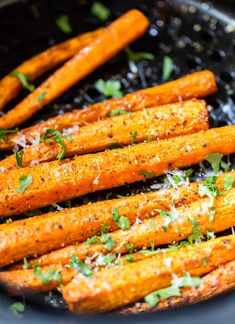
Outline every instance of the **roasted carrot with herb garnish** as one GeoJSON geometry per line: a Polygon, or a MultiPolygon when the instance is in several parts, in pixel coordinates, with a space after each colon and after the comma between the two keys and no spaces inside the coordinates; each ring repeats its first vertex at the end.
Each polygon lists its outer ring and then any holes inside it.
{"type": "MultiPolygon", "coordinates": [[[[115,116],[105,120],[96,122],[73,131],[76,133],[61,134],[60,140],[54,140],[49,138],[38,144],[27,147],[21,151],[22,155],[20,161],[17,159],[18,153],[11,155],[0,162],[0,168],[5,171],[18,168],[37,164],[57,159],[63,150],[61,146],[61,141],[64,141],[64,156],[68,157],[76,155],[101,151],[107,148],[116,147],[121,147],[125,145],[139,143],[147,140],[148,141],[158,140],[182,135],[189,134],[208,129],[208,114],[203,101],[193,100],[159,107],[149,108],[145,110],[132,113],[133,114],[115,116]]],[[[59,134],[58,130],[53,130],[53,132],[59,134]]]]}
{"type": "Polygon", "coordinates": [[[190,288],[182,288],[180,296],[174,296],[162,300],[154,307],[150,308],[148,304],[144,302],[139,302],[132,306],[121,309],[116,313],[125,314],[136,314],[144,312],[154,312],[167,309],[179,307],[185,305],[194,304],[211,298],[227,292],[235,288],[235,262],[234,260],[219,267],[201,278],[202,281],[200,285],[194,289],[190,288]]]}
{"type": "MultiPolygon", "coordinates": [[[[187,183],[186,179],[186,185],[180,187],[168,189],[112,200],[102,201],[74,208],[66,209],[56,212],[16,221],[8,224],[4,224],[0,225],[0,266],[4,266],[17,261],[21,260],[25,257],[40,255],[73,243],[78,243],[86,241],[89,238],[100,233],[103,225],[106,225],[108,232],[118,229],[118,226],[111,217],[114,210],[118,210],[118,213],[127,217],[131,225],[138,221],[151,218],[159,214],[159,209],[169,211],[172,207],[172,200],[174,203],[174,207],[177,208],[187,205],[201,198],[199,194],[199,186],[202,182],[187,183]]],[[[225,176],[230,178],[235,179],[235,171],[219,176],[216,183],[218,190],[223,190],[225,176]]],[[[71,252],[63,254],[63,258],[56,258],[56,262],[67,264],[71,252]]]]}
{"type": "Polygon", "coordinates": [[[81,50],[71,59],[68,61],[51,76],[14,108],[0,118],[0,128],[8,129],[16,126],[27,120],[46,105],[59,96],[112,57],[128,44],[143,34],[146,30],[149,24],[149,22],[142,12],[133,9],[123,15],[107,27],[103,29],[101,34],[96,39],[81,50]]]}
{"type": "Polygon", "coordinates": [[[3,287],[15,295],[23,293],[33,293],[41,291],[49,291],[55,288],[68,283],[77,275],[77,272],[69,266],[52,265],[54,266],[40,268],[35,266],[35,269],[24,270],[8,271],[2,272],[2,277],[0,278],[0,282],[3,287]],[[15,284],[17,280],[17,286],[15,284]]]}
{"type": "Polygon", "coordinates": [[[171,170],[177,168],[184,168],[203,161],[209,153],[218,152],[225,154],[230,154],[235,152],[235,126],[227,126],[165,140],[143,144],[137,144],[127,148],[110,150],[95,154],[89,154],[61,161],[46,162],[32,167],[28,167],[10,171],[0,174],[0,213],[1,217],[13,215],[45,206],[57,202],[81,196],[92,192],[115,187],[128,183],[131,183],[164,174],[164,170],[171,170]]]}
{"type": "Polygon", "coordinates": [[[17,134],[9,135],[7,138],[8,140],[4,142],[0,142],[0,149],[9,149],[20,143],[33,143],[42,134],[48,129],[56,129],[60,131],[75,126],[83,126],[89,123],[105,118],[110,114],[120,112],[121,114],[123,110],[130,111],[134,111],[158,105],[167,104],[192,98],[200,98],[215,93],[217,89],[215,77],[213,73],[208,70],[194,73],[174,81],[150,88],[141,90],[127,95],[122,98],[111,99],[103,102],[92,105],[82,110],[77,110],[54,117],[42,123],[22,130],[17,134]]]}
{"type": "MultiPolygon", "coordinates": [[[[112,200],[108,200],[82,206],[52,213],[22,220],[15,221],[11,223],[0,225],[0,266],[5,266],[15,262],[21,260],[25,257],[40,255],[73,243],[78,243],[86,241],[89,238],[100,233],[103,225],[106,225],[108,232],[118,229],[118,225],[113,221],[112,216],[113,211],[118,210],[119,215],[125,215],[128,219],[131,225],[137,221],[151,218],[159,214],[159,209],[166,211],[171,209],[173,200],[175,208],[187,205],[199,199],[200,199],[199,190],[200,182],[194,182],[177,188],[173,188],[144,194],[112,200]]],[[[55,260],[50,263],[61,263],[66,264],[70,256],[70,252],[68,248],[68,253],[63,253],[63,257],[58,258],[54,253],[55,260]]],[[[223,191],[225,174],[218,177],[216,184],[218,189],[223,191]]],[[[226,174],[227,177],[235,179],[235,171],[226,174]]],[[[46,262],[46,257],[39,262],[46,262]]],[[[73,250],[78,250],[76,246],[73,250]]]]}
{"type": "Polygon", "coordinates": [[[201,276],[215,269],[219,266],[235,259],[235,237],[231,235],[222,237],[202,243],[196,246],[191,246],[183,248],[177,253],[177,257],[175,257],[175,252],[170,252],[162,253],[159,259],[159,255],[131,264],[109,269],[95,273],[91,278],[86,278],[80,275],[74,278],[69,284],[62,288],[63,296],[68,305],[70,310],[80,313],[89,312],[105,312],[128,304],[139,300],[143,298],[147,295],[159,289],[169,286],[172,280],[172,272],[177,276],[181,276],[187,273],[192,276],[201,276]],[[206,257],[207,263],[203,263],[206,257]]]}
{"type": "Polygon", "coordinates": [[[213,221],[211,218],[211,204],[210,199],[204,199],[196,201],[189,205],[177,209],[166,211],[157,209],[157,211],[160,215],[143,221],[139,224],[136,224],[125,230],[119,230],[110,234],[110,239],[113,243],[109,250],[102,242],[102,237],[97,237],[96,243],[92,244],[82,244],[72,245],[50,253],[32,261],[42,265],[47,265],[61,263],[66,264],[73,253],[78,257],[83,260],[87,257],[91,257],[100,253],[107,253],[111,252],[116,254],[121,253],[127,253],[130,245],[137,249],[146,248],[152,245],[157,246],[168,244],[182,240],[189,237],[192,242],[202,238],[208,231],[221,232],[235,225],[235,189],[232,189],[222,196],[217,198],[214,206],[216,213],[213,221]]]}
{"type": "Polygon", "coordinates": [[[14,71],[16,73],[10,74],[4,77],[0,82],[0,109],[3,109],[6,104],[17,96],[20,91],[22,87],[22,83],[20,80],[20,76],[25,78],[29,81],[33,81],[44,73],[56,66],[65,61],[74,55],[83,48],[89,44],[97,37],[102,33],[102,29],[95,31],[86,33],[79,35],[60,44],[58,44],[48,49],[43,52],[36,55],[30,59],[26,61],[17,67],[14,71]]]}

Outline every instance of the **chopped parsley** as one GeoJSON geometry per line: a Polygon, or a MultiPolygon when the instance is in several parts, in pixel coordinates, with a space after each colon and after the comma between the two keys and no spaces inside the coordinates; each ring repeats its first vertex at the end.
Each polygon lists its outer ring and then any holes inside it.
{"type": "Polygon", "coordinates": [[[17,151],[15,154],[17,165],[19,168],[22,168],[22,164],[23,150],[19,150],[21,151],[17,151]]]}
{"type": "Polygon", "coordinates": [[[154,60],[155,58],[155,57],[152,53],[144,52],[134,52],[128,45],[125,49],[125,51],[127,55],[129,61],[137,62],[143,60],[154,60]]]}
{"type": "Polygon", "coordinates": [[[217,196],[224,196],[224,193],[219,190],[216,184],[217,178],[216,176],[209,176],[204,182],[204,183],[199,185],[199,194],[201,197],[206,196],[208,196],[210,199],[211,205],[210,210],[211,208],[210,218],[210,222],[214,221],[214,216],[215,218],[216,211],[214,207],[214,201],[217,196]]]}
{"type": "Polygon", "coordinates": [[[133,252],[135,248],[135,244],[131,243],[133,244],[127,243],[124,244],[124,245],[129,252],[132,253],[133,252]]]}
{"type": "Polygon", "coordinates": [[[48,92],[44,91],[38,96],[37,101],[40,105],[41,104],[45,97],[47,93],[48,92]]]}
{"type": "Polygon", "coordinates": [[[208,258],[206,255],[203,259],[203,267],[207,267],[206,266],[208,262],[208,258]]]}
{"type": "Polygon", "coordinates": [[[235,184],[235,178],[232,177],[228,175],[224,175],[223,179],[224,185],[224,190],[230,190],[232,189],[234,184],[235,184]]]}
{"type": "Polygon", "coordinates": [[[162,73],[162,77],[164,81],[168,80],[171,75],[173,71],[174,65],[174,63],[171,57],[167,56],[164,56],[163,63],[162,73]]]}
{"type": "Polygon", "coordinates": [[[25,305],[21,302],[17,302],[13,303],[9,308],[9,311],[18,317],[22,318],[20,317],[22,317],[25,310],[25,305]]]}
{"type": "Polygon", "coordinates": [[[64,15],[59,16],[56,21],[56,24],[59,29],[66,34],[71,34],[72,32],[72,28],[70,23],[69,18],[67,15],[63,14],[64,15]]]}
{"type": "Polygon", "coordinates": [[[10,73],[10,75],[19,79],[24,89],[26,89],[31,92],[35,90],[35,89],[34,85],[29,83],[29,76],[22,73],[16,70],[10,73]]]}
{"type": "Polygon", "coordinates": [[[96,264],[97,266],[108,265],[116,258],[116,255],[114,253],[110,253],[105,255],[102,253],[96,258],[96,264]]]}
{"type": "Polygon", "coordinates": [[[142,170],[138,172],[139,175],[143,175],[145,178],[149,178],[156,177],[155,173],[149,171],[143,170],[142,170]]]}
{"type": "Polygon", "coordinates": [[[57,159],[59,160],[64,158],[66,153],[66,147],[63,138],[63,134],[59,131],[55,129],[47,129],[45,133],[41,136],[40,140],[41,142],[46,141],[53,141],[59,144],[61,148],[61,152],[57,155],[57,159]],[[49,134],[49,138],[48,136],[49,134]]]}
{"type": "Polygon", "coordinates": [[[175,296],[180,296],[180,288],[185,287],[196,287],[200,285],[202,280],[198,277],[191,277],[188,275],[184,275],[184,276],[177,278],[173,279],[171,283],[171,286],[161,289],[149,294],[145,297],[145,301],[149,306],[151,308],[155,306],[163,299],[164,299],[175,296]]]}
{"type": "Polygon", "coordinates": [[[106,233],[109,228],[110,230],[110,225],[106,224],[103,224],[101,227],[101,235],[105,234],[106,233]]]}
{"type": "Polygon", "coordinates": [[[102,234],[101,237],[101,241],[104,245],[107,250],[111,250],[112,248],[115,244],[115,242],[110,234],[106,233],[108,234],[102,234]]]}
{"type": "Polygon", "coordinates": [[[166,223],[163,227],[164,231],[166,231],[169,227],[171,223],[175,220],[175,216],[163,210],[159,209],[156,210],[159,212],[160,216],[164,217],[166,219],[166,223]]]}
{"type": "Polygon", "coordinates": [[[51,281],[56,281],[60,283],[62,282],[62,278],[59,271],[57,271],[53,269],[49,269],[47,272],[43,273],[41,272],[41,268],[37,266],[34,269],[34,275],[40,279],[44,284],[49,285],[51,281]]]}
{"type": "Polygon", "coordinates": [[[131,263],[135,262],[134,261],[134,258],[132,254],[129,254],[125,256],[125,258],[126,262],[131,263]]]}
{"type": "Polygon", "coordinates": [[[8,130],[1,128],[0,129],[0,140],[6,142],[7,140],[7,135],[17,133],[19,129],[17,128],[16,128],[12,130],[8,130]]]}
{"type": "Polygon", "coordinates": [[[23,193],[27,188],[31,183],[32,185],[33,180],[32,176],[29,174],[25,175],[22,175],[19,179],[19,186],[17,190],[18,193],[23,193]]]}
{"type": "Polygon", "coordinates": [[[117,116],[118,115],[122,115],[131,114],[131,112],[121,109],[112,109],[108,114],[109,117],[117,116]]]}
{"type": "Polygon", "coordinates": [[[118,227],[124,230],[126,230],[130,228],[130,223],[129,219],[125,216],[120,216],[119,218],[119,211],[118,209],[114,209],[112,213],[112,219],[116,224],[118,227]]]}
{"type": "Polygon", "coordinates": [[[109,80],[105,81],[101,79],[99,79],[95,84],[95,88],[106,97],[118,98],[122,96],[123,96],[123,94],[121,90],[121,82],[118,80],[109,80]]]}
{"type": "Polygon", "coordinates": [[[99,240],[98,236],[93,236],[90,238],[86,240],[88,241],[86,241],[82,244],[87,245],[94,244],[98,242],[99,242],[99,240]]]}
{"type": "Polygon", "coordinates": [[[130,144],[133,145],[134,145],[137,137],[137,131],[133,131],[135,132],[132,132],[131,136],[131,140],[130,144]]]}
{"type": "Polygon", "coordinates": [[[110,12],[108,8],[101,3],[101,2],[96,1],[94,2],[93,3],[91,9],[92,14],[96,17],[102,21],[106,21],[109,17],[110,16],[110,12]]]}
{"type": "Polygon", "coordinates": [[[93,272],[87,264],[80,260],[77,256],[73,254],[71,257],[71,260],[69,264],[70,267],[79,273],[85,276],[89,277],[93,275],[93,272]]]}
{"type": "Polygon", "coordinates": [[[196,219],[189,219],[189,221],[192,225],[192,234],[188,237],[188,241],[191,245],[195,243],[196,242],[201,241],[199,240],[203,239],[203,236],[200,229],[199,221],[196,219]]]}
{"type": "Polygon", "coordinates": [[[217,174],[219,173],[221,167],[224,171],[228,171],[229,167],[230,166],[226,163],[222,161],[223,155],[224,154],[218,153],[211,153],[206,157],[206,161],[210,163],[211,166],[214,173],[217,174]]]}
{"type": "Polygon", "coordinates": [[[109,149],[111,150],[114,149],[122,148],[123,146],[121,144],[117,143],[113,143],[109,145],[108,148],[109,149]]]}

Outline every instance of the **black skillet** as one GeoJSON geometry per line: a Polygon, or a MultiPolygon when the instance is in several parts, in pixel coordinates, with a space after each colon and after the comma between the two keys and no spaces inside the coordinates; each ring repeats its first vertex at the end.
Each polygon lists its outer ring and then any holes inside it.
{"type": "MultiPolygon", "coordinates": [[[[92,74],[54,102],[37,115],[30,123],[76,108],[104,99],[94,88],[95,81],[99,78],[108,79],[112,78],[121,80],[124,93],[133,91],[140,88],[162,83],[162,63],[164,55],[169,55],[174,61],[174,70],[170,79],[177,78],[188,73],[202,69],[208,68],[215,72],[219,85],[219,92],[206,100],[211,106],[210,120],[212,126],[221,126],[227,124],[235,124],[235,1],[215,1],[210,3],[191,0],[171,0],[167,1],[147,0],[101,1],[110,8],[111,13],[110,20],[114,19],[122,13],[134,7],[143,11],[151,21],[151,27],[144,37],[131,46],[134,50],[154,53],[157,58],[153,61],[142,61],[136,64],[138,72],[134,73],[135,67],[129,66],[124,53],[122,53],[92,74]]],[[[38,0],[34,1],[0,0],[0,78],[24,60],[54,44],[65,40],[68,36],[62,33],[55,25],[56,18],[61,14],[68,14],[73,28],[72,36],[85,31],[95,29],[103,24],[89,12],[92,1],[80,0],[38,0]],[[40,17],[35,16],[35,4],[39,11],[40,17]]],[[[112,323],[126,322],[131,323],[206,323],[235,323],[235,293],[231,293],[197,305],[185,307],[156,314],[149,314],[124,317],[111,315],[99,316],[79,316],[68,313],[61,298],[57,294],[32,296],[26,300],[26,309],[22,320],[9,313],[8,307],[15,301],[1,291],[0,298],[0,323],[14,323],[18,322],[31,323],[91,323],[108,321],[112,323]]],[[[148,190],[155,180],[144,183],[140,183],[123,188],[119,188],[112,191],[114,199],[116,194],[136,193],[148,190]]],[[[93,200],[104,199],[106,191],[88,196],[93,200]]],[[[78,199],[73,201],[73,205],[78,205],[82,201],[78,199]]]]}

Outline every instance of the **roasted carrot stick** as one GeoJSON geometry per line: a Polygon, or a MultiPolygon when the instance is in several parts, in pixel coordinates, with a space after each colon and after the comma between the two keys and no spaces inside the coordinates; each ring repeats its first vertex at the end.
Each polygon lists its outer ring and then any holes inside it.
{"type": "Polygon", "coordinates": [[[69,266],[52,265],[54,266],[40,268],[40,274],[44,275],[49,272],[53,271],[53,272],[57,274],[53,277],[57,280],[50,279],[48,283],[36,275],[35,274],[35,270],[31,269],[27,270],[5,271],[0,274],[0,284],[6,289],[15,295],[23,293],[32,293],[42,291],[47,291],[52,290],[58,287],[62,284],[66,284],[70,282],[78,273],[68,265],[69,266]]]}
{"type": "Polygon", "coordinates": [[[202,277],[202,282],[200,286],[193,288],[182,288],[180,297],[172,297],[165,299],[161,301],[154,308],[149,308],[148,304],[143,302],[129,307],[126,307],[116,312],[122,314],[136,314],[144,312],[153,312],[181,306],[185,305],[192,304],[203,301],[227,292],[231,290],[235,289],[235,262],[234,260],[219,267],[208,274],[202,277]]]}
{"type": "Polygon", "coordinates": [[[161,253],[162,257],[156,256],[131,264],[109,269],[95,273],[91,278],[86,278],[81,275],[77,276],[66,286],[62,290],[63,296],[68,305],[71,310],[79,313],[90,312],[105,312],[128,304],[139,300],[148,294],[156,290],[169,286],[172,279],[172,274],[180,276],[188,272],[192,276],[201,276],[215,269],[219,266],[235,259],[235,237],[232,235],[222,237],[202,243],[196,246],[191,246],[183,248],[177,252],[177,258],[174,252],[161,253]],[[203,261],[207,259],[206,265],[203,261]]]}
{"type": "MultiPolygon", "coordinates": [[[[79,244],[75,245],[71,245],[61,249],[42,256],[37,259],[32,262],[41,265],[46,265],[63,263],[66,264],[69,260],[72,254],[74,254],[83,260],[87,257],[91,257],[100,253],[109,253],[110,251],[114,253],[125,253],[129,251],[129,246],[133,246],[137,249],[146,248],[153,244],[155,246],[173,243],[184,239],[191,235],[193,231],[193,227],[192,222],[196,220],[202,234],[206,234],[208,230],[216,232],[221,232],[235,225],[235,189],[226,193],[224,197],[218,197],[215,204],[216,214],[215,218],[212,222],[210,218],[211,212],[211,203],[209,199],[204,199],[196,201],[189,205],[175,210],[171,212],[168,218],[159,215],[134,225],[128,230],[119,230],[112,233],[110,235],[114,243],[112,248],[109,251],[103,243],[97,243],[89,245],[79,244]],[[171,222],[169,217],[176,217],[171,222]]],[[[101,242],[100,236],[97,242],[101,242]]]]}
{"type": "MultiPolygon", "coordinates": [[[[107,148],[113,144],[124,145],[139,143],[148,140],[152,140],[169,138],[181,135],[189,134],[208,129],[208,115],[204,101],[193,100],[185,102],[151,108],[141,111],[135,112],[131,114],[117,116],[85,126],[71,134],[68,139],[66,136],[62,138],[65,144],[65,156],[70,157],[70,156],[101,151],[107,148]]],[[[38,164],[44,162],[55,160],[61,151],[61,145],[53,141],[49,141],[26,147],[23,151],[22,163],[23,167],[38,164]]],[[[0,169],[5,171],[18,168],[15,153],[0,162],[0,169]]]]}
{"type": "MultiPolygon", "coordinates": [[[[38,54],[16,67],[16,71],[28,76],[28,80],[33,81],[47,71],[65,61],[74,55],[83,48],[90,44],[94,39],[102,34],[102,29],[92,32],[85,33],[77,36],[62,43],[56,45],[48,49],[43,52],[38,54]]],[[[4,108],[4,107],[9,101],[17,96],[21,89],[22,85],[19,79],[10,75],[6,75],[0,82],[0,110],[4,108]]]]}
{"type": "Polygon", "coordinates": [[[124,47],[131,42],[142,35],[146,30],[149,24],[148,20],[140,11],[133,9],[123,15],[111,24],[107,28],[103,29],[102,34],[76,54],[74,57],[67,62],[20,103],[6,114],[0,118],[0,128],[8,129],[17,126],[30,118],[34,114],[74,85],[120,51],[124,47]]]}
{"type": "Polygon", "coordinates": [[[197,133],[160,141],[143,144],[138,144],[127,148],[111,150],[95,154],[89,154],[76,157],[71,160],[67,160],[48,162],[38,165],[10,171],[0,174],[0,214],[2,217],[17,214],[25,211],[34,209],[64,200],[69,199],[100,190],[107,189],[128,183],[132,183],[149,177],[153,177],[163,174],[165,170],[170,169],[187,167],[200,162],[204,160],[207,155],[214,152],[219,152],[225,154],[232,154],[235,150],[235,126],[226,126],[197,133]]]}
{"type": "Polygon", "coordinates": [[[0,142],[0,149],[10,149],[20,142],[30,143],[41,134],[45,132],[48,129],[56,129],[61,130],[75,126],[83,126],[89,123],[105,118],[114,109],[118,110],[121,109],[129,111],[134,111],[153,106],[166,104],[193,98],[200,98],[214,93],[217,89],[215,77],[213,73],[207,70],[205,71],[197,72],[177,80],[147,89],[144,89],[127,95],[122,98],[113,99],[92,105],[89,107],[82,110],[78,110],[54,117],[45,122],[22,130],[16,134],[8,135],[8,142],[0,142]]]}
{"type": "MultiPolygon", "coordinates": [[[[19,220],[8,224],[4,224],[0,225],[0,266],[4,266],[22,259],[26,257],[40,255],[65,246],[75,242],[79,243],[85,241],[90,237],[100,232],[102,225],[106,224],[109,228],[108,231],[112,231],[118,228],[116,224],[112,219],[112,214],[113,210],[117,209],[120,215],[125,215],[129,220],[132,225],[138,220],[148,219],[158,215],[158,209],[169,211],[172,207],[172,200],[176,209],[187,205],[199,199],[198,189],[200,182],[194,182],[178,188],[175,188],[112,200],[108,200],[82,206],[48,214],[37,216],[23,220],[19,220]]],[[[57,258],[54,262],[66,264],[69,260],[70,256],[70,250],[68,253],[64,253],[63,257],[57,258]]],[[[224,180],[224,174],[217,178],[217,186],[219,190],[223,190],[224,180]]],[[[226,174],[235,179],[235,171],[226,174]]],[[[40,263],[46,262],[45,257],[40,263]]]]}

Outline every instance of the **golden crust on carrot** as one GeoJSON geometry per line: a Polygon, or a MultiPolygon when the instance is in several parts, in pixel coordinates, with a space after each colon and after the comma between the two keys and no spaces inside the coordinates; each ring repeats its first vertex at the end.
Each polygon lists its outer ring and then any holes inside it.
{"type": "Polygon", "coordinates": [[[95,154],[89,154],[76,157],[70,160],[48,162],[38,165],[10,171],[0,174],[0,213],[1,217],[13,215],[45,206],[57,202],[81,196],[88,193],[111,188],[145,179],[146,179],[146,173],[152,177],[163,174],[165,170],[179,168],[184,168],[203,161],[208,154],[215,152],[219,152],[223,154],[232,154],[235,150],[235,126],[227,126],[199,132],[195,134],[187,135],[165,140],[143,144],[137,144],[131,147],[121,149],[111,150],[95,154]],[[19,192],[19,179],[23,176],[29,175],[32,181],[23,192],[19,192]]]}
{"type": "Polygon", "coordinates": [[[79,275],[72,280],[69,284],[62,288],[63,297],[68,304],[70,310],[80,313],[89,312],[102,312],[109,311],[136,301],[140,300],[148,294],[152,292],[170,285],[172,278],[172,273],[178,276],[180,276],[188,272],[191,276],[201,276],[215,269],[219,266],[235,259],[235,237],[232,235],[222,237],[202,243],[196,246],[191,246],[183,248],[177,252],[177,259],[174,252],[170,252],[162,253],[160,258],[159,255],[131,264],[98,272],[94,274],[91,278],[85,278],[79,275]],[[202,262],[207,257],[207,264],[202,262]]]}
{"type": "MultiPolygon", "coordinates": [[[[65,155],[68,157],[88,153],[98,152],[104,150],[113,144],[122,146],[134,143],[144,142],[146,139],[155,140],[164,139],[189,134],[208,129],[208,113],[205,107],[205,101],[192,100],[185,102],[150,108],[130,114],[117,116],[101,121],[95,122],[91,124],[75,130],[75,133],[71,133],[68,139],[65,135],[62,140],[65,142],[65,155]]],[[[54,160],[56,160],[61,151],[61,146],[52,140],[27,147],[23,149],[22,165],[24,167],[54,160]]],[[[5,171],[18,168],[15,153],[0,161],[0,168],[5,171]]]]}
{"type": "Polygon", "coordinates": [[[34,91],[15,107],[0,118],[0,128],[8,129],[17,126],[30,118],[38,111],[48,104],[93,71],[112,57],[128,44],[133,41],[144,33],[149,25],[149,22],[142,12],[132,9],[117,19],[107,27],[103,29],[102,34],[98,36],[95,40],[86,46],[60,68],[45,81],[34,91]]]}
{"type": "Polygon", "coordinates": [[[43,133],[48,129],[56,129],[61,130],[75,126],[83,126],[95,121],[106,118],[112,109],[121,109],[129,111],[135,111],[154,106],[172,103],[193,98],[201,98],[216,92],[217,88],[215,76],[211,71],[206,70],[187,75],[177,80],[166,83],[161,85],[131,93],[121,98],[112,99],[92,105],[82,110],[77,110],[54,117],[44,122],[22,130],[17,134],[9,135],[7,143],[1,142],[0,145],[0,149],[9,149],[15,146],[16,142],[22,137],[28,143],[39,135],[43,133]]]}

